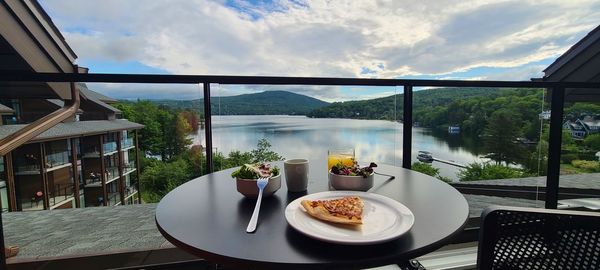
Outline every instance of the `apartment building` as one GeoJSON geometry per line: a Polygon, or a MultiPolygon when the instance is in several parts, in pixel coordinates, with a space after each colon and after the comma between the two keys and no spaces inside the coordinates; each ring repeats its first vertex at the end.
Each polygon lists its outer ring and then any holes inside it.
{"type": "MultiPolygon", "coordinates": [[[[117,101],[89,89],[86,84],[80,83],[75,84],[46,82],[7,82],[0,84],[0,141],[15,135],[35,121],[67,106],[76,98],[70,93],[78,93],[80,102],[77,113],[29,140],[0,158],[0,204],[2,211],[21,211],[133,204],[142,202],[139,190],[139,149],[137,145],[137,131],[144,126],[124,119],[120,111],[111,105],[117,101]],[[79,91],[73,92],[74,87],[79,91]]],[[[88,70],[75,65],[76,56],[49,17],[36,1],[1,1],[0,6],[0,72],[25,71],[56,73],[82,73],[88,70]]]]}

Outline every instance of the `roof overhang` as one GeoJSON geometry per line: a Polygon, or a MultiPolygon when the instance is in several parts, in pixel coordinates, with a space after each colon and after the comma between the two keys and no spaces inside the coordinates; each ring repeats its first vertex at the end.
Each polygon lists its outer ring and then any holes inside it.
{"type": "MultiPolygon", "coordinates": [[[[73,63],[77,57],[68,45],[56,27],[36,0],[6,0],[0,2],[0,48],[0,70],[19,70],[39,72],[64,73],[72,73],[77,71],[73,63]]],[[[16,94],[21,98],[50,98],[71,99],[70,90],[70,84],[66,83],[1,83],[0,97],[6,98],[16,94]]]]}
{"type": "MultiPolygon", "coordinates": [[[[567,82],[600,82],[600,25],[590,32],[582,39],[574,45],[566,52],[558,58],[549,66],[544,71],[544,77],[540,79],[544,81],[567,82]]],[[[600,101],[600,89],[565,89],[565,102],[595,102],[600,101]]]]}
{"type": "MultiPolygon", "coordinates": [[[[60,123],[27,142],[27,143],[31,143],[56,140],[70,138],[96,135],[101,134],[105,134],[109,132],[113,132],[127,130],[134,130],[143,128],[143,125],[123,119],[118,119],[116,120],[104,120],[82,121],[60,123]]],[[[0,127],[0,139],[4,138],[26,126],[27,125],[5,125],[0,127]]]]}

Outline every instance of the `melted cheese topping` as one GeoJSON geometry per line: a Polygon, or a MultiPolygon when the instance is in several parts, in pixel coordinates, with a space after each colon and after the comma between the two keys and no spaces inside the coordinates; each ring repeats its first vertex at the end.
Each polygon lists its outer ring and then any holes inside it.
{"type": "Polygon", "coordinates": [[[362,213],[364,204],[360,198],[356,196],[351,196],[338,199],[329,200],[325,200],[311,201],[311,206],[314,207],[321,205],[332,215],[340,217],[344,217],[350,219],[354,217],[360,220],[362,217],[362,213]]]}

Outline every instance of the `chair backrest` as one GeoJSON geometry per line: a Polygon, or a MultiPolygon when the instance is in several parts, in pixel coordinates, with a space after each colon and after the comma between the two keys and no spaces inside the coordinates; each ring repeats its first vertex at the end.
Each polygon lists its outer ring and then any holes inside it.
{"type": "Polygon", "coordinates": [[[483,211],[482,215],[477,264],[479,270],[522,269],[600,269],[600,213],[515,207],[500,207],[492,206],[483,211]]]}

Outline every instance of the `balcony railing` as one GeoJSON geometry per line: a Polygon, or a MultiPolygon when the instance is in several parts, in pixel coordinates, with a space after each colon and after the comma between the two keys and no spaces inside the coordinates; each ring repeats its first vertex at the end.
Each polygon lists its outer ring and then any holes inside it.
{"type": "MultiPolygon", "coordinates": [[[[552,89],[551,100],[550,130],[548,164],[548,171],[546,185],[546,208],[556,208],[558,199],[561,138],[565,88],[596,89],[600,88],[600,83],[564,82],[530,81],[477,81],[443,80],[393,79],[340,78],[304,77],[235,76],[179,75],[148,75],[126,74],[69,74],[7,72],[0,74],[0,81],[51,82],[87,82],[120,83],[203,84],[204,116],[211,116],[211,84],[217,84],[228,85],[232,84],[261,85],[279,85],[348,86],[382,86],[403,87],[404,93],[402,116],[403,129],[402,140],[402,167],[411,169],[413,110],[413,87],[487,87],[516,88],[547,88],[552,89]]],[[[205,117],[205,134],[206,164],[209,172],[213,171],[213,158],[212,125],[210,117],[205,117]]],[[[104,149],[116,151],[116,145],[104,149]]]]}
{"type": "Polygon", "coordinates": [[[117,151],[117,143],[115,142],[108,142],[103,144],[103,150],[104,154],[113,152],[117,151]]]}
{"type": "Polygon", "coordinates": [[[48,154],[46,157],[46,168],[50,168],[60,166],[66,164],[70,162],[69,156],[69,152],[67,151],[63,151],[65,152],[60,152],[48,154]]]}
{"type": "Polygon", "coordinates": [[[72,197],[73,197],[74,191],[74,184],[70,183],[66,184],[55,184],[53,188],[53,193],[49,194],[50,204],[52,205],[56,205],[56,204],[64,201],[72,197]]]}
{"type": "Polygon", "coordinates": [[[122,149],[124,149],[129,148],[134,146],[134,143],[133,138],[124,138],[126,139],[122,140],[122,147],[121,145],[122,149]]]}
{"type": "Polygon", "coordinates": [[[119,173],[118,167],[110,167],[106,168],[106,179],[107,183],[116,180],[120,176],[119,173]]]}
{"type": "Polygon", "coordinates": [[[40,165],[36,165],[38,164],[34,165],[17,165],[16,168],[16,173],[36,173],[36,174],[40,172],[40,165]]]}
{"type": "Polygon", "coordinates": [[[124,167],[124,174],[126,174],[136,170],[136,164],[134,160],[127,162],[124,167]]]}
{"type": "MultiPolygon", "coordinates": [[[[412,163],[413,91],[413,87],[477,87],[548,88],[552,89],[548,164],[548,173],[545,179],[544,199],[546,208],[556,208],[558,203],[561,138],[565,88],[600,88],[600,83],[575,83],[528,81],[467,81],[445,80],[416,80],[394,79],[359,79],[325,78],[277,77],[212,76],[162,75],[98,74],[12,74],[0,74],[0,81],[28,81],[51,82],[92,82],[115,83],[160,83],[183,84],[203,84],[204,94],[205,135],[206,163],[209,172],[213,171],[213,151],[211,114],[211,83],[224,84],[277,85],[333,85],[356,86],[389,86],[402,87],[404,91],[403,109],[401,118],[403,126],[402,137],[402,167],[410,169],[412,163]]],[[[119,193],[112,193],[107,200],[114,202],[119,193]]],[[[104,152],[116,151],[116,145],[108,150],[105,143],[104,152]]],[[[477,186],[477,192],[486,188],[477,186]]],[[[126,195],[134,192],[126,189],[126,195]]],[[[456,186],[460,189],[465,189],[469,187],[456,186]]],[[[125,141],[122,147],[126,147],[125,141]]],[[[124,167],[128,168],[129,163],[124,167]]]]}
{"type": "Polygon", "coordinates": [[[120,193],[119,192],[116,192],[112,193],[108,193],[108,196],[107,205],[112,206],[116,205],[121,204],[120,195],[120,193]]]}
{"type": "Polygon", "coordinates": [[[126,198],[138,192],[137,187],[137,182],[131,182],[130,185],[125,187],[125,198],[126,198]]]}

